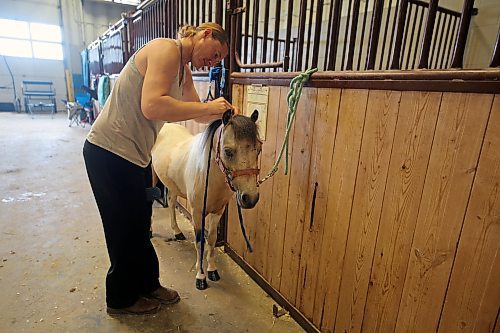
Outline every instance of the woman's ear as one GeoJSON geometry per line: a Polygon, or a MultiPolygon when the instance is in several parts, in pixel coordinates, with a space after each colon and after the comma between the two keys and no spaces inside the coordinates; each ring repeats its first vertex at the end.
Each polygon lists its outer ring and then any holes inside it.
{"type": "Polygon", "coordinates": [[[212,35],[212,29],[208,28],[204,30],[203,35],[204,38],[211,37],[212,35]]]}

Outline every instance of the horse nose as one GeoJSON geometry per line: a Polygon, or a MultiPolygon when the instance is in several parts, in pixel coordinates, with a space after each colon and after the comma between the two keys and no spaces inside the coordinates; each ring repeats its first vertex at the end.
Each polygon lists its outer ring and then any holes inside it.
{"type": "Polygon", "coordinates": [[[259,199],[259,193],[254,194],[252,195],[245,193],[244,192],[241,196],[241,204],[242,208],[246,208],[247,209],[252,208],[255,206],[259,199]]]}

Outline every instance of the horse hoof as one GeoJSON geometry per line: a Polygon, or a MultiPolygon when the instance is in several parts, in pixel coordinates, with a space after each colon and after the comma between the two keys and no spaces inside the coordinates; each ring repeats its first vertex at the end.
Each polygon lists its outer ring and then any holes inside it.
{"type": "Polygon", "coordinates": [[[196,279],[196,288],[200,290],[204,290],[208,288],[208,284],[206,280],[207,279],[196,279]]]}
{"type": "Polygon", "coordinates": [[[186,239],[182,232],[180,233],[175,235],[175,239],[178,240],[186,240],[186,239]]]}
{"type": "Polygon", "coordinates": [[[217,281],[220,280],[220,277],[217,270],[213,271],[207,271],[209,280],[213,281],[217,281]]]}

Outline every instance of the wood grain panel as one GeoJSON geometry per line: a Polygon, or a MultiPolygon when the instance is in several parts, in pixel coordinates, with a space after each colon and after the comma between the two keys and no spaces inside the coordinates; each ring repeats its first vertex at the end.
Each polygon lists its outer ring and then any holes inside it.
{"type": "MultiPolygon", "coordinates": [[[[259,207],[257,219],[255,243],[253,243],[255,254],[254,268],[262,275],[264,275],[264,269],[266,266],[266,262],[269,258],[268,247],[268,243],[271,235],[270,230],[272,206],[274,197],[273,190],[273,183],[274,177],[272,177],[260,185],[259,196],[259,207]]],[[[274,165],[276,158],[277,142],[278,138],[277,133],[278,119],[278,115],[281,97],[281,89],[278,87],[270,87],[269,94],[269,100],[267,116],[267,130],[266,139],[263,143],[260,161],[261,165],[260,178],[264,178],[274,165]]],[[[282,140],[282,136],[278,139],[282,140]]]]}
{"type": "Polygon", "coordinates": [[[407,271],[396,327],[396,331],[410,331],[418,327],[422,332],[434,332],[437,328],[439,318],[462,224],[478,160],[480,150],[492,101],[492,95],[444,93],[442,101],[427,174],[407,271]]]}
{"type": "Polygon", "coordinates": [[[343,265],[345,246],[346,242],[358,163],[367,103],[368,90],[342,90],[338,118],[338,122],[329,180],[325,223],[321,248],[318,254],[319,267],[315,295],[313,317],[313,323],[323,331],[328,332],[333,332],[334,321],[337,310],[341,271],[343,265]]]}
{"type": "Polygon", "coordinates": [[[280,291],[285,298],[295,305],[297,289],[297,284],[301,251],[306,202],[310,198],[307,198],[307,188],[309,172],[312,140],[312,132],[314,121],[317,98],[317,88],[304,88],[299,102],[297,106],[293,142],[294,148],[291,154],[291,165],[289,171],[290,177],[287,213],[287,219],[284,243],[282,272],[284,278],[281,278],[280,291]]]}
{"type": "MultiPolygon", "coordinates": [[[[250,243],[254,247],[257,231],[258,230],[257,223],[258,213],[260,205],[257,204],[254,208],[250,209],[242,209],[242,214],[248,239],[250,243]]],[[[243,254],[245,261],[254,267],[255,257],[256,256],[255,252],[252,253],[248,251],[245,241],[244,251],[243,254]]],[[[244,86],[243,95],[244,96],[243,101],[242,107],[240,108],[241,114],[248,115],[247,105],[248,95],[247,86],[244,86]]],[[[260,168],[260,159],[258,168],[260,168]]],[[[240,235],[243,240],[245,239],[240,235]]]]}
{"type": "MultiPolygon", "coordinates": [[[[273,177],[273,192],[272,210],[270,216],[268,253],[268,259],[264,271],[264,275],[266,279],[274,289],[279,290],[282,274],[283,248],[285,233],[285,226],[287,222],[287,207],[289,186],[290,176],[284,174],[284,160],[282,159],[278,170],[273,177]]],[[[287,99],[288,87],[280,87],[280,98],[277,129],[276,134],[277,138],[276,143],[276,150],[278,155],[285,136],[286,123],[288,110],[287,99]]],[[[289,137],[289,155],[294,149],[293,128],[289,137]]],[[[292,161],[290,161],[289,168],[292,164],[292,161]]],[[[283,153],[283,158],[285,157],[285,153],[283,153]]]]}
{"type": "Polygon", "coordinates": [[[494,101],[482,149],[462,232],[441,319],[438,332],[493,332],[494,327],[500,307],[500,95],[496,95],[494,101]]]}
{"type": "Polygon", "coordinates": [[[355,190],[347,244],[341,282],[339,304],[334,331],[341,332],[345,331],[354,332],[360,332],[363,316],[376,239],[392,149],[401,93],[392,91],[370,91],[368,102],[355,190]]]}
{"type": "Polygon", "coordinates": [[[408,260],[426,173],[440,105],[441,93],[402,92],[402,95],[388,177],[375,251],[374,260],[369,285],[362,332],[390,332],[394,331],[408,260]]]}
{"type": "Polygon", "coordinates": [[[323,233],[326,221],[326,209],[328,198],[328,189],[336,132],[341,89],[318,89],[316,113],[312,138],[312,148],[309,179],[306,199],[305,222],[303,226],[303,238],[297,289],[297,305],[300,310],[308,319],[312,320],[314,301],[319,265],[317,258],[318,254],[321,249],[323,233]]]}
{"type": "MultiPolygon", "coordinates": [[[[228,209],[227,232],[227,241],[230,247],[239,255],[243,258],[246,247],[244,239],[241,234],[239,222],[236,205],[236,202],[233,196],[228,205],[228,209]]],[[[242,110],[244,103],[244,86],[236,84],[234,84],[232,88],[233,95],[232,98],[232,104],[236,107],[242,110]]]]}

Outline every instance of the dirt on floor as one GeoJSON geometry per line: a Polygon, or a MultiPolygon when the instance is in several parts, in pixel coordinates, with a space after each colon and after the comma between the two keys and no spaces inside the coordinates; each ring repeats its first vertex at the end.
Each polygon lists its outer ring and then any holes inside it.
{"type": "Polygon", "coordinates": [[[196,290],[194,265],[196,254],[193,244],[193,235],[189,222],[181,216],[179,224],[188,241],[172,241],[173,234],[169,227],[167,209],[154,205],[154,243],[160,262],[160,277],[162,285],[174,288],[180,293],[181,302],[172,306],[164,306],[158,314],[151,316],[137,316],[111,317],[106,314],[104,282],[109,263],[100,218],[86,175],[82,155],[82,145],[90,127],[69,127],[66,115],[60,112],[53,118],[49,115],[37,115],[33,118],[24,113],[0,113],[0,332],[260,332],[304,332],[288,314],[275,319],[272,313],[273,300],[223,252],[219,251],[217,260],[221,281],[209,283],[209,289],[202,291],[196,290]]]}

